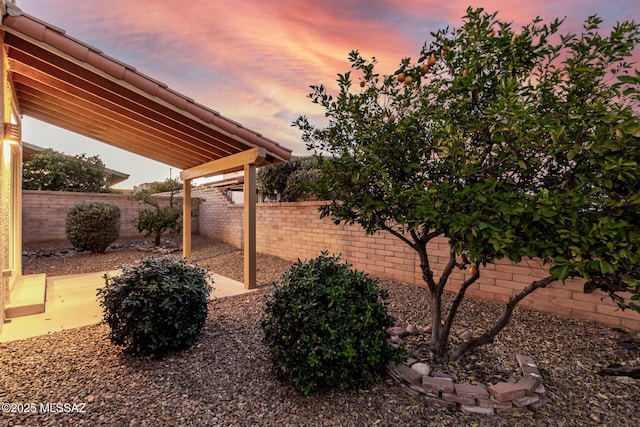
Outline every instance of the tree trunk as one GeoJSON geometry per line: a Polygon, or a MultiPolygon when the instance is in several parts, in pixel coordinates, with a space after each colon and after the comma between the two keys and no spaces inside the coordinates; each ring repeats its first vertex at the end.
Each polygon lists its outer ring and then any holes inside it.
{"type": "Polygon", "coordinates": [[[446,361],[446,351],[447,341],[444,335],[444,330],[442,320],[442,292],[436,292],[431,292],[431,326],[432,328],[430,345],[432,349],[433,355],[436,360],[446,361]]]}

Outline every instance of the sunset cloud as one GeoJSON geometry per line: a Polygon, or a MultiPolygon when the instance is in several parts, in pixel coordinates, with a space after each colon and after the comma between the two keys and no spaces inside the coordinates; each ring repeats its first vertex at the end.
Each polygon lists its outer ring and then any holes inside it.
{"type": "Polygon", "coordinates": [[[381,72],[392,72],[404,56],[416,57],[431,32],[447,26],[458,27],[468,6],[483,7],[488,11],[499,11],[499,18],[513,22],[516,26],[525,25],[538,15],[546,20],[568,17],[562,32],[578,31],[588,15],[599,14],[605,21],[605,28],[625,19],[640,17],[640,2],[633,0],[611,0],[607,2],[592,0],[541,0],[536,2],[505,0],[470,1],[466,0],[327,0],[319,1],[297,0],[193,0],[186,2],[171,0],[102,1],[96,0],[18,0],[18,5],[24,12],[64,29],[68,34],[96,47],[191,98],[294,150],[294,154],[303,154],[305,150],[298,131],[290,125],[300,114],[319,118],[323,113],[307,99],[310,84],[334,85],[336,74],[349,70],[347,57],[350,50],[358,49],[367,57],[376,56],[381,72]]]}

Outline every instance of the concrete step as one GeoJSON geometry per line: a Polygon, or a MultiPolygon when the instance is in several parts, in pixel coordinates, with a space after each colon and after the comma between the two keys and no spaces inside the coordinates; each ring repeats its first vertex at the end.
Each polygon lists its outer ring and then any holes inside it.
{"type": "Polygon", "coordinates": [[[7,319],[37,314],[45,312],[46,292],[46,274],[25,275],[17,279],[17,282],[10,296],[10,303],[5,306],[5,317],[7,319]]]}

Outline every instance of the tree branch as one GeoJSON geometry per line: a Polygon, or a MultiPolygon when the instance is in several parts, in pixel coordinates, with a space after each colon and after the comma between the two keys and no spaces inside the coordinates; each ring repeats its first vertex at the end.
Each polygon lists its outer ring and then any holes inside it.
{"type": "Polygon", "coordinates": [[[516,306],[521,300],[536,290],[544,287],[557,280],[550,276],[543,279],[533,282],[518,294],[511,297],[505,307],[503,314],[493,327],[480,335],[465,342],[457,348],[452,354],[450,360],[455,361],[459,360],[464,354],[478,347],[492,342],[497,334],[507,325],[516,306]]]}
{"type": "Polygon", "coordinates": [[[479,269],[479,262],[476,262],[475,265],[476,269],[476,273],[466,280],[461,286],[448,312],[443,329],[443,334],[448,343],[448,337],[459,306],[464,298],[467,289],[474,283],[475,283],[480,276],[479,269]]]}
{"type": "Polygon", "coordinates": [[[439,280],[438,287],[444,289],[450,275],[456,265],[456,255],[454,250],[450,248],[450,257],[443,271],[439,280]]]}
{"type": "MultiPolygon", "coordinates": [[[[411,247],[413,250],[418,251],[416,243],[413,242],[406,237],[401,233],[389,226],[385,224],[381,228],[386,231],[387,231],[411,247]]],[[[413,232],[412,235],[413,237],[413,232]]]]}

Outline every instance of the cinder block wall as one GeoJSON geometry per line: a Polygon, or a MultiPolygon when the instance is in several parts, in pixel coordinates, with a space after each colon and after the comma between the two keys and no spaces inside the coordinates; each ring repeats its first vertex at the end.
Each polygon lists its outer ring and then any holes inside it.
{"type": "MultiPolygon", "coordinates": [[[[330,218],[320,219],[318,208],[323,202],[301,202],[297,203],[266,203],[257,205],[257,251],[290,260],[314,258],[325,250],[332,254],[342,254],[345,260],[374,277],[424,286],[417,256],[408,246],[392,235],[383,232],[368,237],[359,226],[335,225],[330,218]]],[[[608,325],[640,330],[640,314],[627,310],[622,312],[602,293],[584,294],[582,280],[567,280],[565,284],[555,283],[544,289],[540,289],[523,300],[519,306],[575,318],[597,321],[608,325]]],[[[481,269],[481,278],[466,293],[471,297],[500,302],[505,302],[533,281],[546,276],[546,271],[538,261],[532,260],[517,265],[503,261],[481,269]]],[[[193,196],[205,199],[200,208],[200,234],[232,244],[238,248],[242,248],[243,207],[230,202],[221,189],[204,187],[193,189],[193,196]]],[[[432,267],[438,275],[448,259],[449,248],[445,238],[431,243],[432,267]]],[[[469,272],[464,271],[453,271],[449,289],[453,292],[469,272]]]]}
{"type": "MultiPolygon", "coordinates": [[[[120,208],[121,215],[120,224],[120,237],[124,238],[135,237],[144,237],[133,225],[132,221],[138,216],[139,211],[152,207],[141,202],[129,200],[129,195],[109,193],[84,193],[49,191],[23,190],[22,196],[23,244],[36,243],[66,239],[65,228],[66,213],[75,204],[94,201],[115,204],[120,208]]],[[[192,219],[192,234],[198,234],[199,219],[197,215],[192,219]]],[[[161,206],[168,205],[170,196],[158,196],[161,206]]],[[[194,212],[198,212],[198,204],[194,202],[192,208],[194,212]]],[[[182,204],[182,199],[174,197],[174,203],[182,204]]]]}

